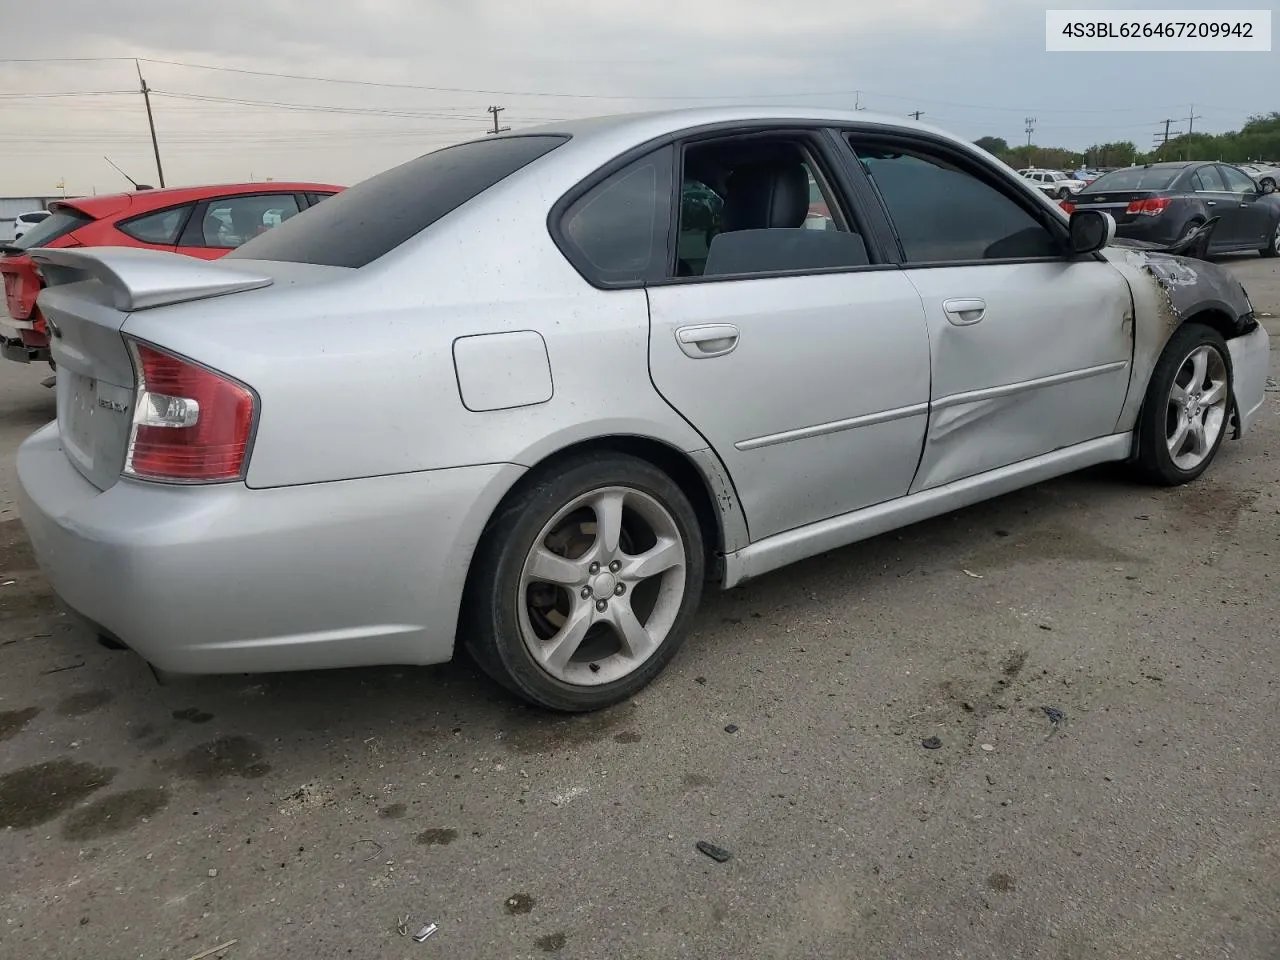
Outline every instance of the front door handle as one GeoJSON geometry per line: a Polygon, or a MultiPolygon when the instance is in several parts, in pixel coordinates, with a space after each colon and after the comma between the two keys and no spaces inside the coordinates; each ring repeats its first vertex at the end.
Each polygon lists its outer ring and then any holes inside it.
{"type": "Polygon", "coordinates": [[[1217,206],[1217,201],[1215,200],[1205,200],[1206,206],[1217,206]]]}
{"type": "Polygon", "coordinates": [[[733,351],[737,347],[740,331],[736,326],[729,324],[708,324],[682,327],[676,329],[676,339],[681,350],[689,357],[699,359],[722,356],[733,351]]]}
{"type": "Polygon", "coordinates": [[[950,323],[957,326],[962,326],[975,324],[982,320],[985,315],[986,304],[984,300],[975,298],[968,299],[950,299],[943,301],[942,305],[950,323]]]}

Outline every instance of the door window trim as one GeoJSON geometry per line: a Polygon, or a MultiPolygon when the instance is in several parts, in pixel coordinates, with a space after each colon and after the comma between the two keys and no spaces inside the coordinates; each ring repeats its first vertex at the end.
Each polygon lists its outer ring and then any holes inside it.
{"type": "Polygon", "coordinates": [[[905,269],[928,269],[963,266],[1074,262],[1090,259],[1104,261],[1101,251],[1075,258],[1068,251],[1068,225],[1054,210],[1039,203],[1035,197],[1040,189],[1026,182],[1018,184],[1019,175],[1009,176],[969,155],[948,140],[913,131],[901,131],[846,123],[836,128],[847,151],[852,175],[864,184],[884,218],[892,237],[899,264],[905,269]],[[913,149],[945,159],[1009,199],[1047,230],[1064,252],[1054,256],[989,259],[985,258],[913,262],[907,258],[886,203],[858,158],[851,139],[864,144],[913,149]]]}

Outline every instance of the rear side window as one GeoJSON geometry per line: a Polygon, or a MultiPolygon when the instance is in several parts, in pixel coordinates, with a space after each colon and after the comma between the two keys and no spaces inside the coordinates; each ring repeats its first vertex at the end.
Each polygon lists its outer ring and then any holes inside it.
{"type": "Polygon", "coordinates": [[[1192,185],[1194,190],[1212,192],[1224,192],[1226,187],[1221,178],[1216,167],[1206,165],[1193,173],[1192,185]]]}
{"type": "Polygon", "coordinates": [[[665,277],[668,224],[670,220],[673,148],[665,147],[630,164],[593,187],[569,207],[560,223],[567,254],[578,269],[593,281],[605,284],[636,283],[665,277]]]}
{"type": "Polygon", "coordinates": [[[117,228],[123,233],[143,243],[159,245],[171,245],[176,243],[178,235],[191,211],[191,205],[185,205],[134,218],[117,224],[117,228]]]}
{"type": "Polygon", "coordinates": [[[94,221],[92,217],[72,208],[63,208],[54,212],[40,223],[30,228],[23,236],[10,246],[25,250],[41,247],[60,239],[75,230],[94,221]]]}
{"type": "Polygon", "coordinates": [[[1181,172],[1181,168],[1142,168],[1138,167],[1115,171],[1104,175],[1090,185],[1090,192],[1098,192],[1132,190],[1163,190],[1169,187],[1181,172]]]}
{"type": "Polygon", "coordinates": [[[427,154],[361,182],[238,248],[229,257],[258,259],[357,268],[378,259],[474,197],[567,141],[567,135],[517,135],[464,143],[427,154]]]}

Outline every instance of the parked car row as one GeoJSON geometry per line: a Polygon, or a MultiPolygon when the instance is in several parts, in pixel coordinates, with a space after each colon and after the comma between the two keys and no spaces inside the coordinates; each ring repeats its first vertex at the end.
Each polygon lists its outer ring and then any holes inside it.
{"type": "Polygon", "coordinates": [[[254,183],[138,191],[55,201],[38,221],[25,226],[21,237],[0,246],[0,271],[4,284],[4,309],[0,311],[0,355],[15,361],[51,360],[46,323],[36,299],[45,282],[26,251],[37,247],[52,248],[111,246],[144,248],[179,253],[206,260],[215,259],[342,189],[334,184],[261,182],[254,183]]]}
{"type": "Polygon", "coordinates": [[[1121,169],[1104,175],[1061,205],[1069,213],[1076,210],[1099,210],[1111,214],[1116,223],[1117,236],[1130,240],[1166,245],[1188,237],[1212,220],[1217,221],[1203,249],[1195,251],[1199,256],[1256,251],[1267,257],[1280,257],[1280,199],[1273,180],[1254,181],[1243,168],[1229,164],[1201,161],[1171,161],[1121,169]]]}

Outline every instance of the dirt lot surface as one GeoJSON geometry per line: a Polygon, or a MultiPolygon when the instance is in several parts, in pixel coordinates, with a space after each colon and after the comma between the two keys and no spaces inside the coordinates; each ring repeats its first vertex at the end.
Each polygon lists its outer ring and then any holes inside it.
{"type": "MultiPolygon", "coordinates": [[[[188,958],[233,939],[225,958],[890,958],[1272,958],[1280,956],[1280,732],[1277,631],[1280,620],[1280,393],[1271,393],[1257,433],[1227,445],[1207,476],[1180,490],[1149,490],[1108,469],[1061,479],[803,564],[709,600],[688,645],[663,677],[634,701],[600,715],[562,720],[516,706],[464,662],[443,667],[201,679],[160,688],[133,655],[108,651],[56,610],[13,513],[12,448],[54,410],[40,370],[3,362],[0,377],[0,937],[6,958],[188,958]],[[396,933],[405,915],[411,932],[431,920],[440,930],[422,944],[396,933]],[[694,849],[703,840],[733,854],[721,864],[694,849]]],[[[1233,260],[1260,311],[1280,316],[1280,276],[1272,260],[1233,260]]]]}

